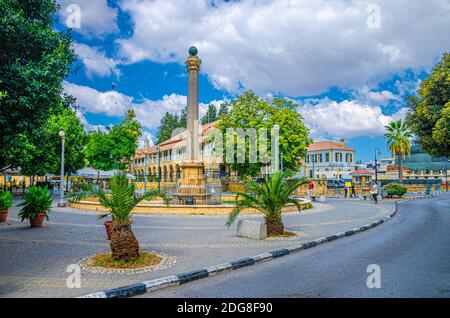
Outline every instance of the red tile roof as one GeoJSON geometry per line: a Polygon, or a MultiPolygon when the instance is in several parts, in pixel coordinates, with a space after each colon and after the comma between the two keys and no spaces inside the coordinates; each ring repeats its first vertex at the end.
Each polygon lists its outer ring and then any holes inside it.
{"type": "Polygon", "coordinates": [[[374,173],[374,171],[370,169],[359,169],[361,170],[356,170],[351,172],[350,174],[353,175],[373,175],[374,173]]]}
{"type": "Polygon", "coordinates": [[[351,151],[355,149],[332,141],[318,141],[320,142],[315,142],[311,144],[308,148],[308,151],[331,150],[349,150],[351,151]]]}
{"type": "MultiPolygon", "coordinates": [[[[170,149],[183,146],[185,143],[186,135],[186,131],[184,131],[159,144],[160,151],[164,151],[170,149]]],[[[219,120],[201,126],[202,134],[199,134],[199,142],[202,142],[203,138],[203,135],[213,127],[215,127],[221,122],[219,120]]],[[[137,149],[134,158],[144,158],[144,149],[137,149]]],[[[153,146],[146,149],[148,153],[153,153],[157,151],[157,146],[153,146]]]]}

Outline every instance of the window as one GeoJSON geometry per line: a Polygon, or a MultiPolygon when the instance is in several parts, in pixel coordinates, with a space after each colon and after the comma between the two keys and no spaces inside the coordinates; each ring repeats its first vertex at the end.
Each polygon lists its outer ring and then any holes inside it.
{"type": "Polygon", "coordinates": [[[342,153],[336,153],[335,156],[335,161],[338,162],[342,162],[342,153]]]}
{"type": "Polygon", "coordinates": [[[319,156],[319,162],[323,162],[323,156],[321,153],[319,156]]]}
{"type": "Polygon", "coordinates": [[[325,156],[325,161],[328,162],[330,161],[330,153],[326,153],[325,156]]]}

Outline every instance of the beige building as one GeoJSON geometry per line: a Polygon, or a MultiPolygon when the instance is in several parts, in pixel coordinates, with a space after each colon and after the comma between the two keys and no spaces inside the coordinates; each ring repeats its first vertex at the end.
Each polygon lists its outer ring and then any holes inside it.
{"type": "MultiPolygon", "coordinates": [[[[181,177],[181,168],[183,160],[186,156],[186,131],[185,131],[156,146],[146,147],[137,150],[135,155],[132,159],[129,168],[130,173],[136,176],[139,182],[143,180],[145,170],[148,181],[157,181],[158,175],[158,167],[160,167],[161,182],[176,183],[181,177]]],[[[208,142],[206,137],[208,132],[220,122],[218,121],[201,126],[200,132],[198,138],[199,146],[200,150],[199,157],[204,166],[204,174],[209,182],[223,178],[228,177],[230,172],[228,166],[221,163],[221,158],[215,157],[213,155],[212,143],[208,142]]]]}

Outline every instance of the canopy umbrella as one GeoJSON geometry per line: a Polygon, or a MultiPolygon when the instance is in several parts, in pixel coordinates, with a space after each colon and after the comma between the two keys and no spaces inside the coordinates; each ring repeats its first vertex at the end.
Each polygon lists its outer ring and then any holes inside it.
{"type": "Polygon", "coordinates": [[[105,172],[102,170],[96,169],[89,167],[78,170],[74,175],[75,176],[91,178],[101,178],[102,176],[105,172]]]}
{"type": "MultiPolygon", "coordinates": [[[[114,169],[115,170],[104,171],[103,174],[105,178],[111,178],[118,172],[120,172],[120,170],[114,169]]],[[[127,178],[133,180],[137,178],[133,175],[128,173],[126,173],[127,178]]]]}

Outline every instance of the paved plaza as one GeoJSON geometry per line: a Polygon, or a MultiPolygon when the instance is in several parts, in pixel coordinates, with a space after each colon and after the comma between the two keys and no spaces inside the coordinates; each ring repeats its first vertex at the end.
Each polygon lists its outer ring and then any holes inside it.
{"type": "MultiPolygon", "coordinates": [[[[291,245],[295,242],[308,241],[354,228],[384,217],[394,209],[394,202],[381,202],[377,205],[370,201],[354,200],[329,200],[324,203],[314,203],[314,208],[301,213],[289,213],[284,215],[284,223],[287,230],[300,232],[299,237],[282,240],[271,239],[260,241],[235,237],[237,221],[230,229],[225,227],[226,216],[218,216],[134,215],[134,231],[143,249],[157,251],[176,257],[176,262],[170,267],[150,272],[138,274],[98,274],[82,270],[81,288],[70,289],[66,287],[66,280],[69,275],[66,271],[68,265],[77,263],[87,256],[100,252],[109,252],[109,246],[102,221],[98,220],[96,212],[54,207],[50,219],[43,228],[30,229],[27,222],[21,223],[17,217],[18,208],[14,207],[10,210],[10,216],[7,222],[0,224],[0,297],[74,297],[99,290],[112,288],[184,272],[258,254],[272,249],[291,245]]],[[[262,217],[245,215],[239,218],[256,220],[262,217]]]]}

